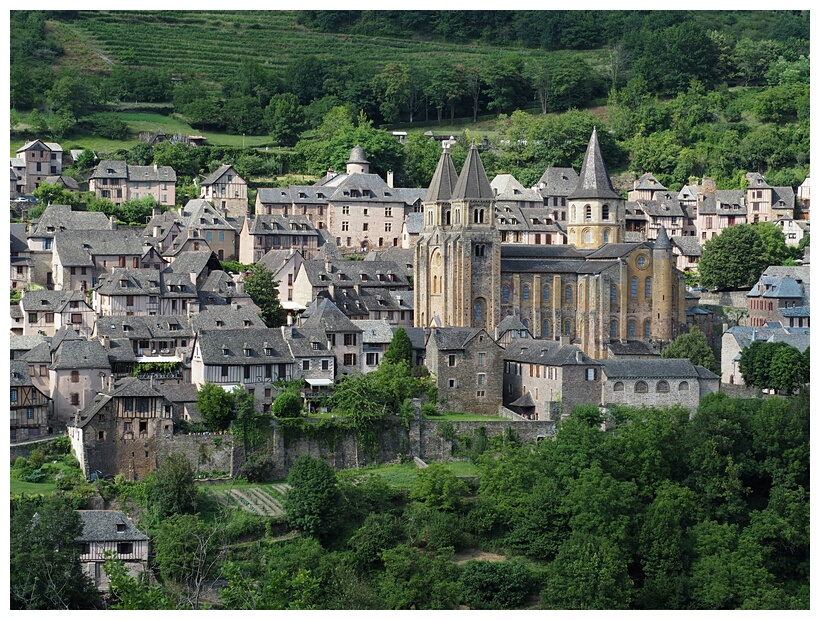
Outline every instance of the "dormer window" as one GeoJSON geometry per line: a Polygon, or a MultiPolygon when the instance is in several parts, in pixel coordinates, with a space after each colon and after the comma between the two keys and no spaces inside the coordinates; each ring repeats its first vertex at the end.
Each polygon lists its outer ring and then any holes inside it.
{"type": "Polygon", "coordinates": [[[320,346],[318,342],[312,342],[312,350],[316,351],[319,350],[319,346],[320,346]]]}
{"type": "Polygon", "coordinates": [[[222,347],[222,352],[223,356],[227,357],[229,355],[229,351],[226,345],[223,344],[222,347]]]}
{"type": "Polygon", "coordinates": [[[251,350],[248,346],[246,343],[243,349],[244,356],[247,358],[251,357],[251,350]]]}
{"type": "Polygon", "coordinates": [[[224,326],[224,322],[221,320],[216,320],[216,326],[218,327],[222,327],[224,326]]]}
{"type": "Polygon", "coordinates": [[[264,350],[264,354],[267,356],[271,356],[273,355],[273,351],[271,347],[266,347],[264,350]]]}

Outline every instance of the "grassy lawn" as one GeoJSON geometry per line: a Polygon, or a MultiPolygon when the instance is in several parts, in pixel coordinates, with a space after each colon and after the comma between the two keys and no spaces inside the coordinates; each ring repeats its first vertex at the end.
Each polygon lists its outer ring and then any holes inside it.
{"type": "MultiPolygon", "coordinates": [[[[348,470],[339,473],[343,477],[352,477],[360,475],[377,475],[383,478],[391,487],[409,489],[413,484],[418,474],[419,469],[414,462],[395,465],[385,465],[371,466],[354,470],[348,470]]],[[[476,465],[471,462],[444,462],[444,466],[459,476],[477,475],[478,471],[476,465]]]]}
{"type": "Polygon", "coordinates": [[[56,485],[53,481],[40,483],[33,483],[12,479],[10,481],[10,494],[50,494],[56,492],[56,485]]]}

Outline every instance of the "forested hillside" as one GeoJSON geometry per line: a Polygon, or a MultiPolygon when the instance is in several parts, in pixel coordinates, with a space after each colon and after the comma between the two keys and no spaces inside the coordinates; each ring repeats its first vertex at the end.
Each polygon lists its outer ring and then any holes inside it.
{"type": "MultiPolygon", "coordinates": [[[[175,130],[218,135],[212,143],[227,144],[225,136],[254,136],[253,146],[297,147],[260,171],[316,174],[334,164],[355,133],[400,129],[413,135],[428,130],[486,140],[488,173],[512,172],[524,185],[533,183],[547,166],[578,166],[592,125],[600,126],[611,172],[651,173],[673,190],[693,176],[714,176],[721,188],[740,188],[745,171],[763,172],[771,185],[797,185],[807,176],[809,160],[809,11],[521,11],[499,12],[459,11],[284,11],[280,12],[12,11],[10,99],[14,142],[34,137],[68,140],[96,136],[133,146],[138,122],[111,106],[151,106],[172,118],[175,130]]],[[[426,144],[412,138],[404,147],[364,146],[376,166],[395,170],[398,183],[425,185],[432,171],[426,144]],[[393,150],[382,163],[374,155],[393,150]]],[[[97,150],[114,151],[107,143],[97,150]]]]}

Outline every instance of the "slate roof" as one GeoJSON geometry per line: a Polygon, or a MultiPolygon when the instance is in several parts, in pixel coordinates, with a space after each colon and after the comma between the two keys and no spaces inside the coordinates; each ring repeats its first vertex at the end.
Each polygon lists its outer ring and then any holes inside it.
{"type": "Polygon", "coordinates": [[[493,200],[495,196],[487,176],[476,146],[473,144],[469,150],[464,165],[453,189],[451,198],[453,201],[460,200],[493,200]]]}
{"type": "Polygon", "coordinates": [[[44,181],[45,183],[54,184],[59,184],[65,187],[66,189],[71,190],[79,191],[80,189],[78,182],[73,178],[68,176],[62,175],[53,175],[45,178],[44,181]]]}
{"type": "Polygon", "coordinates": [[[23,360],[11,360],[9,369],[10,373],[10,387],[21,387],[32,386],[32,383],[28,368],[28,363],[23,360]]]}
{"type": "Polygon", "coordinates": [[[318,236],[318,233],[308,217],[304,215],[291,215],[287,216],[279,215],[272,215],[261,214],[252,217],[248,219],[248,232],[252,235],[258,235],[262,234],[269,235],[276,235],[294,233],[310,236],[318,236]]]}
{"type": "Polygon", "coordinates": [[[83,524],[83,533],[74,540],[78,542],[121,542],[146,541],[150,538],[138,529],[135,524],[120,511],[108,510],[77,510],[83,524]],[[118,531],[117,525],[124,526],[124,531],[118,531]]]}
{"type": "Polygon", "coordinates": [[[77,369],[111,369],[107,351],[98,341],[71,340],[65,340],[56,349],[55,360],[51,367],[56,370],[77,369]]]}
{"type": "Polygon", "coordinates": [[[499,322],[495,329],[495,333],[497,339],[507,332],[512,331],[521,332],[519,331],[527,329],[518,316],[514,315],[508,315],[499,322]]]}
{"type": "Polygon", "coordinates": [[[652,173],[649,172],[644,174],[638,179],[633,188],[633,189],[637,190],[665,191],[667,188],[656,179],[652,173]]]}
{"type": "Polygon", "coordinates": [[[594,128],[587,148],[578,183],[574,190],[568,196],[569,200],[583,198],[619,199],[620,195],[614,190],[603,160],[597,135],[597,128],[594,128]]]}
{"type": "Polygon", "coordinates": [[[158,295],[162,292],[160,271],[155,269],[133,269],[115,268],[112,273],[103,274],[99,277],[96,289],[99,295],[158,295]]]}
{"type": "Polygon", "coordinates": [[[175,183],[177,179],[176,173],[172,167],[168,166],[151,166],[129,165],[126,162],[118,160],[101,160],[89,178],[92,179],[127,179],[130,181],[141,181],[164,182],[175,183]]]}
{"type": "Polygon", "coordinates": [[[327,334],[321,329],[298,327],[286,327],[284,330],[284,339],[291,353],[294,358],[326,357],[333,354],[328,347],[327,334]]]}
{"type": "Polygon", "coordinates": [[[580,251],[575,246],[569,245],[541,245],[519,244],[502,244],[501,249],[501,253],[502,259],[534,259],[538,260],[555,259],[569,260],[585,258],[589,252],[580,251]]]}
{"type": "Polygon", "coordinates": [[[56,312],[65,291],[40,289],[40,290],[26,291],[21,300],[22,308],[24,312],[44,311],[45,312],[56,312]]]}
{"type": "Polygon", "coordinates": [[[315,301],[309,305],[302,315],[305,318],[300,327],[321,329],[328,333],[340,332],[357,333],[361,332],[361,328],[355,325],[333,302],[326,298],[318,297],[315,301]]]}
{"type": "Polygon", "coordinates": [[[195,331],[211,331],[219,329],[239,329],[247,327],[260,328],[266,328],[265,324],[253,308],[246,307],[226,309],[225,307],[217,307],[206,306],[197,313],[192,315],[190,320],[191,328],[195,331]]]}
{"type": "MultiPolygon", "coordinates": [[[[282,268],[289,258],[293,255],[300,252],[294,248],[288,249],[271,249],[257,261],[257,264],[262,264],[270,271],[275,274],[278,270],[282,268]]],[[[303,256],[301,260],[305,260],[303,256]]]]}
{"type": "Polygon", "coordinates": [[[517,407],[534,407],[535,403],[531,394],[528,389],[521,397],[510,403],[510,406],[517,407]]]}
{"type": "Polygon", "coordinates": [[[412,348],[415,350],[424,350],[426,346],[426,342],[428,334],[426,329],[421,327],[406,327],[405,330],[411,342],[412,348]]]}
{"type": "Polygon", "coordinates": [[[62,152],[63,150],[59,143],[51,142],[46,142],[39,140],[34,140],[26,143],[15,152],[19,153],[23,152],[38,144],[44,146],[48,150],[55,152],[62,152]]]}
{"type": "Polygon", "coordinates": [[[602,363],[607,379],[645,378],[649,379],[676,378],[688,378],[697,377],[698,373],[694,365],[687,359],[637,359],[603,360],[602,363]]]}
{"type": "Polygon", "coordinates": [[[201,228],[219,230],[234,230],[233,226],[229,223],[219,210],[218,210],[206,200],[202,199],[190,199],[180,210],[180,215],[183,226],[192,227],[196,229],[201,228]]]}
{"type": "Polygon", "coordinates": [[[393,330],[386,320],[353,320],[352,322],[362,330],[362,342],[369,345],[378,344],[391,343],[393,336],[393,330]]]}
{"type": "Polygon", "coordinates": [[[107,230],[104,235],[99,234],[99,230],[82,230],[64,231],[55,237],[54,250],[58,255],[62,266],[94,266],[91,257],[114,256],[141,257],[145,252],[148,246],[140,228],[121,227],[114,230],[107,230]]]}
{"type": "Polygon", "coordinates": [[[424,212],[413,212],[406,215],[405,222],[408,234],[413,235],[420,234],[424,226],[424,212]]]}
{"type": "Polygon", "coordinates": [[[610,243],[604,245],[588,254],[585,258],[592,259],[614,259],[626,256],[633,252],[638,247],[643,243],[610,243]]]}
{"type": "Polygon", "coordinates": [[[286,188],[259,188],[257,195],[258,201],[263,204],[327,204],[330,193],[325,187],[292,185],[286,188]]]}
{"type": "Polygon", "coordinates": [[[224,164],[221,166],[202,181],[201,184],[202,186],[214,184],[216,182],[230,170],[233,169],[235,174],[236,178],[241,181],[241,178],[231,164],[224,164]]]}
{"type": "Polygon", "coordinates": [[[98,337],[107,336],[112,339],[153,339],[192,338],[194,334],[189,318],[184,315],[124,316],[100,316],[96,323],[96,332],[98,337]]]}
{"type": "Polygon", "coordinates": [[[443,328],[435,328],[430,330],[430,338],[433,338],[439,351],[448,350],[460,350],[465,349],[468,343],[485,330],[479,328],[457,327],[447,327],[443,328]]]}
{"type": "Polygon", "coordinates": [[[683,256],[701,256],[702,252],[702,247],[696,236],[673,236],[671,239],[671,243],[678,248],[683,256]]]}
{"type": "Polygon", "coordinates": [[[525,188],[512,174],[499,174],[491,181],[490,185],[496,192],[496,201],[529,201],[537,203],[538,206],[543,206],[543,198],[537,191],[525,188]]]}
{"type": "Polygon", "coordinates": [[[748,211],[745,200],[745,193],[741,190],[716,190],[716,192],[708,194],[702,195],[702,200],[698,202],[698,213],[701,215],[747,215],[748,211]]]}
{"type": "Polygon", "coordinates": [[[33,223],[29,231],[28,237],[52,237],[55,232],[66,230],[105,231],[111,231],[111,223],[108,217],[102,212],[81,211],[73,211],[69,205],[48,205],[38,220],[33,223]],[[49,228],[54,229],[49,232],[49,228]]]}
{"type": "Polygon", "coordinates": [[[329,274],[326,269],[326,260],[321,260],[317,257],[313,260],[305,261],[300,268],[304,270],[312,286],[326,287],[331,284],[343,287],[350,287],[357,283],[363,287],[372,286],[377,286],[393,288],[409,288],[409,281],[406,274],[406,268],[392,261],[349,261],[345,259],[330,260],[332,270],[329,274]],[[383,279],[378,279],[380,273],[383,279]],[[394,280],[389,277],[393,274],[394,280]]]}
{"type": "Polygon", "coordinates": [[[255,365],[271,363],[287,363],[293,361],[290,351],[283,338],[281,330],[276,328],[247,328],[231,330],[204,330],[199,333],[198,340],[203,362],[209,365],[225,364],[236,365],[255,365]],[[245,348],[250,351],[249,357],[244,353],[245,348]],[[266,349],[270,349],[271,355],[266,354],[266,349]]]}
{"type": "Polygon", "coordinates": [[[135,377],[125,377],[117,382],[111,396],[117,398],[135,397],[154,398],[162,398],[162,394],[151,386],[150,382],[141,380],[135,377]]]}
{"type": "Polygon", "coordinates": [[[559,342],[554,340],[534,339],[523,339],[509,344],[504,352],[504,359],[524,363],[542,364],[552,366],[587,365],[600,365],[600,361],[590,358],[578,347],[574,345],[563,345],[559,342]]]}
{"type": "Polygon", "coordinates": [[[9,338],[9,349],[12,351],[28,351],[40,344],[46,342],[46,337],[39,335],[24,336],[11,334],[9,338]]]}
{"type": "Polygon", "coordinates": [[[687,215],[682,204],[679,200],[667,199],[662,196],[660,199],[631,201],[626,203],[627,207],[634,211],[636,208],[640,208],[645,214],[654,218],[663,217],[686,217],[687,215]]]}
{"type": "Polygon", "coordinates": [[[567,196],[574,190],[578,183],[579,179],[578,173],[572,168],[566,167],[551,167],[546,169],[538,182],[539,190],[542,196],[567,196]]]}
{"type": "Polygon", "coordinates": [[[658,231],[657,238],[654,240],[653,249],[660,250],[668,250],[672,248],[671,243],[667,233],[665,227],[661,226],[658,231]]]}
{"type": "Polygon", "coordinates": [[[10,252],[24,253],[28,251],[28,246],[26,241],[27,231],[27,227],[25,223],[12,223],[8,226],[10,227],[10,252]]]}
{"type": "Polygon", "coordinates": [[[19,359],[34,364],[51,364],[51,348],[48,342],[43,341],[25,353],[21,355],[19,359]]]}

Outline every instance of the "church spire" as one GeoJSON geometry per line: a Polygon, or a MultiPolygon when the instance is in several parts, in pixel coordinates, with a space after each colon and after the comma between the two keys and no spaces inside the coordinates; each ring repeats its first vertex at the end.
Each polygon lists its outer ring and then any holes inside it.
{"type": "Polygon", "coordinates": [[[578,183],[568,197],[569,200],[576,199],[599,198],[603,199],[612,198],[620,198],[620,196],[614,189],[604,163],[601,153],[597,135],[597,128],[594,128],[587,148],[578,183]]]}
{"type": "Polygon", "coordinates": [[[452,194],[452,200],[493,200],[495,195],[488,179],[477,149],[475,145],[472,145],[468,153],[467,157],[452,194]]]}
{"type": "Polygon", "coordinates": [[[444,148],[429,187],[425,196],[424,202],[428,203],[449,201],[452,195],[458,176],[448,149],[444,148]]]}

